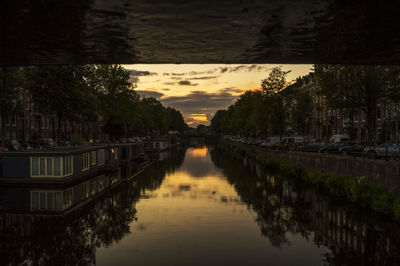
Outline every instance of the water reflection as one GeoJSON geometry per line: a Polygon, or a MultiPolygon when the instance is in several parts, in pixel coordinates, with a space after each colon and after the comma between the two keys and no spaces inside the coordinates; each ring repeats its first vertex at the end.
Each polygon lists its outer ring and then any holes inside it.
{"type": "Polygon", "coordinates": [[[355,206],[336,202],[328,197],[317,193],[305,187],[301,184],[292,184],[285,180],[271,176],[259,165],[247,159],[241,161],[246,168],[234,163],[233,159],[222,155],[215,150],[211,154],[213,162],[224,170],[229,181],[233,184],[241,199],[257,213],[256,221],[263,236],[267,237],[273,246],[283,248],[290,246],[293,235],[299,235],[303,238],[313,242],[317,246],[324,246],[330,249],[324,255],[324,263],[330,265],[400,265],[399,236],[400,226],[366,211],[358,210],[355,206]]]}
{"type": "MultiPolygon", "coordinates": [[[[131,233],[130,223],[137,221],[135,204],[140,198],[142,190],[149,189],[153,190],[159,187],[166,173],[170,173],[183,162],[183,154],[179,153],[173,158],[163,162],[159,162],[153,167],[149,168],[138,178],[119,184],[120,172],[113,176],[99,176],[69,187],[53,189],[49,188],[39,190],[48,193],[55,193],[60,192],[64,199],[62,208],[55,210],[29,209],[29,196],[32,191],[39,191],[35,188],[2,188],[0,196],[1,200],[0,219],[0,265],[17,265],[22,264],[47,265],[81,265],[96,264],[96,250],[101,247],[111,246],[115,243],[131,233]],[[83,192],[88,183],[91,189],[83,192]],[[92,197],[101,192],[104,192],[98,197],[92,197]],[[88,202],[87,198],[94,199],[88,202]],[[65,198],[66,194],[71,197],[65,198]]],[[[44,194],[47,200],[49,194],[44,194]]]]}
{"type": "Polygon", "coordinates": [[[399,265],[399,226],[367,213],[356,211],[353,206],[331,201],[328,197],[321,195],[298,184],[293,184],[270,175],[260,166],[249,160],[238,161],[210,147],[199,146],[180,152],[174,152],[172,157],[145,169],[143,173],[126,181],[119,181],[135,167],[119,171],[117,175],[96,177],[64,188],[46,189],[46,193],[51,190],[53,203],[49,203],[49,195],[44,194],[45,209],[52,205],[53,210],[41,209],[41,188],[2,188],[0,196],[0,264],[85,265],[89,264],[110,265],[130,264],[134,262],[139,265],[244,265],[253,264],[292,265],[399,265]],[[60,191],[63,198],[61,209],[55,209],[55,193],[60,191]],[[38,191],[39,203],[32,204],[31,199],[32,191],[38,191]]]}

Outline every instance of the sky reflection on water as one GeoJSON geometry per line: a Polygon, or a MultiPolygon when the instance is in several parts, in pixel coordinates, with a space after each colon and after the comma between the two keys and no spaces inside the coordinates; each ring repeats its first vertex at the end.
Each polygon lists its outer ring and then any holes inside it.
{"type": "Polygon", "coordinates": [[[131,234],[109,247],[99,249],[96,256],[98,264],[102,265],[113,264],[128,264],[132,263],[140,265],[172,264],[179,265],[238,265],[242,264],[297,265],[318,265],[322,259],[322,254],[328,251],[324,248],[319,248],[301,237],[293,235],[290,239],[291,245],[281,249],[272,247],[269,241],[260,234],[260,229],[255,222],[256,214],[245,204],[241,200],[234,188],[227,180],[222,169],[218,168],[212,163],[209,150],[205,147],[188,149],[183,164],[174,172],[167,174],[160,187],[155,190],[147,190],[143,192],[142,197],[136,206],[138,220],[130,224],[131,234]]]}

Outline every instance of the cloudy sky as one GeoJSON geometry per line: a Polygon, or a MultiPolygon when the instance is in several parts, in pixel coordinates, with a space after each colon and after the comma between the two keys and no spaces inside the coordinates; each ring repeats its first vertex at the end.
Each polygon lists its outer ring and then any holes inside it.
{"type": "MultiPolygon", "coordinates": [[[[201,124],[208,125],[212,117],[217,110],[226,108],[234,102],[240,94],[247,90],[260,88],[261,80],[265,78],[273,67],[279,66],[277,65],[263,64],[244,65],[204,64],[159,64],[141,65],[123,65],[126,69],[131,70],[131,77],[132,81],[137,83],[136,91],[143,97],[154,97],[161,101],[163,105],[172,107],[180,111],[189,125],[194,126],[201,124]]],[[[297,77],[308,74],[311,71],[312,65],[280,65],[286,71],[291,70],[288,76],[288,81],[294,80],[297,77]]]]}

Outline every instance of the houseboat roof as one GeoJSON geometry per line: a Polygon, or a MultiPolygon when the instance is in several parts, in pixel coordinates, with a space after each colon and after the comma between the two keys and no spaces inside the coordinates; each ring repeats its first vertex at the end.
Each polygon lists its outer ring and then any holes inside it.
{"type": "Polygon", "coordinates": [[[61,147],[42,149],[25,150],[0,152],[0,157],[14,157],[35,156],[39,156],[50,155],[54,156],[61,155],[67,155],[78,154],[88,152],[95,150],[116,147],[120,147],[139,144],[140,143],[135,143],[111,143],[97,144],[89,145],[75,146],[61,147]]]}

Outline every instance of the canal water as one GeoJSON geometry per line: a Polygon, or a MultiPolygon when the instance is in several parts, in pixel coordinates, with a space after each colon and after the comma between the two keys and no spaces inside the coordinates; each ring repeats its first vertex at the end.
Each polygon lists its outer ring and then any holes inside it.
{"type": "MultiPolygon", "coordinates": [[[[156,163],[128,181],[123,181],[89,202],[76,206],[62,215],[44,215],[9,209],[3,212],[0,219],[0,265],[32,263],[58,265],[282,265],[400,265],[399,242],[399,225],[369,212],[355,211],[355,207],[338,202],[296,183],[269,175],[262,167],[246,159],[238,160],[212,147],[198,146],[175,153],[168,159],[156,163]]],[[[2,202],[5,207],[9,192],[3,194],[2,202]]]]}

